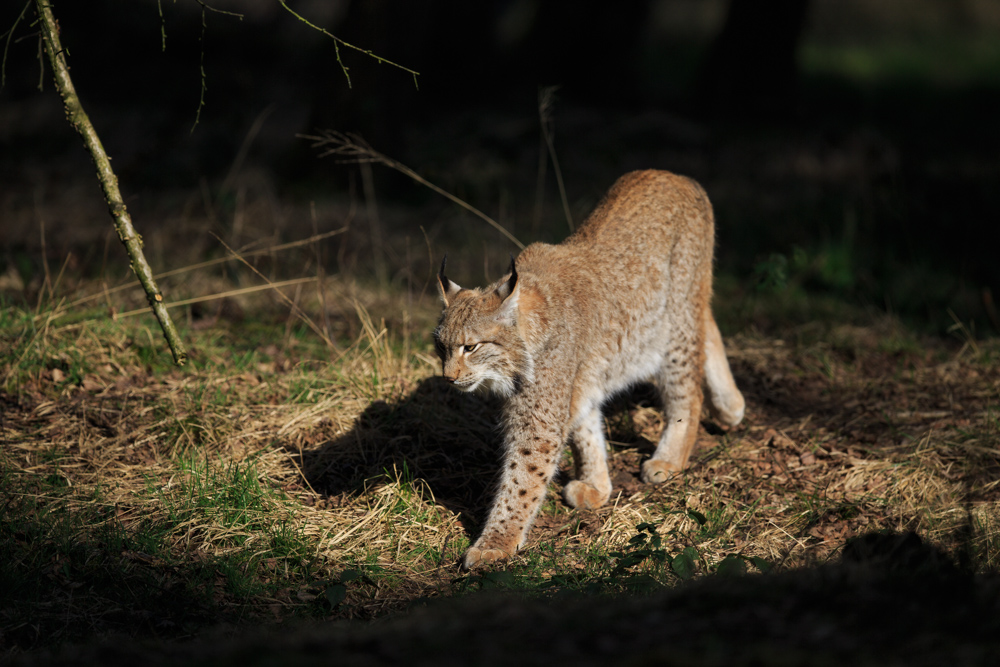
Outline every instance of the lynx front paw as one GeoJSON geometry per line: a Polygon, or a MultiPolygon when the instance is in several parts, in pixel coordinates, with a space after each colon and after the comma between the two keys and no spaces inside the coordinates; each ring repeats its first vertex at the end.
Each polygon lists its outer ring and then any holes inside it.
{"type": "Polygon", "coordinates": [[[515,550],[507,551],[502,549],[490,548],[484,548],[473,546],[466,553],[463,559],[462,569],[467,571],[479,565],[506,559],[512,556],[515,550]]]}
{"type": "Polygon", "coordinates": [[[595,509],[605,504],[609,497],[610,493],[603,493],[593,486],[583,481],[575,480],[570,482],[565,486],[563,495],[567,503],[573,508],[590,509],[595,509]]]}
{"type": "Polygon", "coordinates": [[[654,459],[649,459],[643,463],[641,473],[642,481],[648,484],[658,484],[666,482],[673,476],[680,473],[681,469],[674,464],[665,461],[654,459]]]}

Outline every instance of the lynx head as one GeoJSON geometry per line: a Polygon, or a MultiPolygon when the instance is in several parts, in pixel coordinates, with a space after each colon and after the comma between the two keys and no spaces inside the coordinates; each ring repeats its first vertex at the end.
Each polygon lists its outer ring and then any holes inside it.
{"type": "Polygon", "coordinates": [[[436,351],[442,362],[444,378],[463,391],[472,391],[482,386],[504,396],[508,396],[520,390],[524,382],[532,380],[533,364],[525,343],[518,332],[519,302],[521,291],[513,256],[508,273],[496,283],[484,288],[464,289],[444,276],[446,256],[438,277],[438,289],[445,307],[434,333],[436,351]]]}

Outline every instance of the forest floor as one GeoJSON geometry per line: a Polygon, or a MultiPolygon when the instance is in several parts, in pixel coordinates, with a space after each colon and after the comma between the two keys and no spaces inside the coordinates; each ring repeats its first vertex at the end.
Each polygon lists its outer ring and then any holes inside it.
{"type": "MultiPolygon", "coordinates": [[[[1000,168],[997,39],[946,33],[936,47],[921,30],[911,40],[805,44],[801,98],[774,118],[754,118],[741,106],[702,118],[682,84],[683,68],[656,66],[656,96],[641,104],[601,94],[596,106],[566,88],[557,105],[491,90],[488,102],[405,104],[385,85],[384,111],[372,113],[363,86],[352,103],[384,135],[366,138],[420,174],[437,194],[367,160],[347,166],[295,134],[330,102],[310,75],[295,94],[300,45],[264,67],[241,26],[236,47],[211,46],[212,97],[194,132],[196,73],[157,77],[142,58],[108,62],[128,82],[106,94],[80,86],[114,163],[148,256],[189,348],[189,363],[176,368],[118,249],[91,167],[55,95],[37,96],[33,47],[29,52],[21,97],[6,98],[0,158],[0,640],[0,663],[101,665],[526,664],[789,665],[994,665],[1000,652],[1000,338],[995,302],[1000,168]],[[642,485],[637,474],[663,428],[657,397],[642,385],[604,407],[614,488],[607,507],[572,511],[560,498],[573,462],[566,456],[524,550],[510,561],[464,574],[457,563],[485,519],[500,452],[497,400],[455,392],[442,381],[429,336],[439,314],[432,279],[446,251],[450,275],[464,285],[496,279],[517,246],[438,194],[452,192],[525,241],[559,242],[624,171],[653,166],[687,174],[706,186],[716,213],[716,314],[748,413],[742,425],[724,433],[706,417],[688,471],[661,487],[642,485]],[[250,90],[220,96],[228,57],[233,79],[250,90]],[[155,82],[166,98],[134,93],[131,81],[155,82]]],[[[941,24],[939,4],[896,3],[895,12],[941,24]]],[[[161,40],[125,30],[159,53],[161,40]]],[[[836,6],[854,36],[853,13],[836,6]]]]}
{"type": "MultiPolygon", "coordinates": [[[[306,284],[239,294],[176,312],[191,350],[187,366],[173,367],[152,320],[43,294],[36,307],[9,300],[0,312],[0,443],[0,654],[20,664],[123,662],[154,656],[151,664],[236,661],[261,665],[279,652],[307,665],[338,653],[349,664],[376,664],[415,654],[457,663],[466,650],[539,660],[529,647],[589,664],[615,656],[635,662],[703,664],[925,664],[959,655],[961,665],[986,661],[1000,639],[1000,340],[978,340],[957,323],[952,340],[919,337],[889,316],[807,318],[808,324],[749,325],[725,338],[735,378],[747,400],[747,418],[726,434],[706,419],[689,470],[658,488],[641,484],[637,474],[663,426],[655,393],[645,386],[612,400],[605,410],[614,488],[610,504],[595,511],[571,510],[560,497],[573,465],[567,455],[523,552],[504,565],[463,574],[457,564],[485,514],[499,455],[496,401],[453,391],[441,381],[429,336],[439,308],[431,296],[381,290],[321,275],[306,284]]],[[[74,285],[72,299],[100,294],[107,288],[86,279],[74,285]]],[[[737,308],[720,280],[720,321],[737,308]]],[[[142,305],[135,291],[115,298],[142,305]]]]}

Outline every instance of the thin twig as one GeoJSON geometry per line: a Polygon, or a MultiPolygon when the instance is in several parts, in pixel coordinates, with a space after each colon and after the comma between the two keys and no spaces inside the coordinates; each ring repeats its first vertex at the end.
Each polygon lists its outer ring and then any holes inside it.
{"type": "MultiPolygon", "coordinates": [[[[40,311],[47,290],[51,299],[54,295],[52,285],[50,269],[48,263],[45,228],[45,219],[39,214],[39,218],[40,242],[43,268],[44,270],[44,281],[39,292],[36,308],[36,313],[40,311]]],[[[36,210],[38,206],[37,197],[36,197],[36,210]]]]}
{"type": "MultiPolygon", "coordinates": [[[[339,348],[333,341],[301,308],[280,291],[276,289],[276,292],[298,317],[299,316],[332,350],[339,351],[339,348]]],[[[237,259],[241,262],[269,285],[273,285],[270,280],[251,264],[241,255],[227,244],[217,235],[213,234],[218,241],[237,259]]]]}
{"type": "Polygon", "coordinates": [[[410,168],[376,151],[356,135],[327,130],[321,132],[319,136],[304,135],[300,134],[296,136],[313,142],[313,148],[324,149],[318,157],[334,155],[347,157],[346,163],[377,162],[401,172],[417,182],[429,188],[469,211],[489,224],[522,250],[526,247],[505,228],[486,214],[464,201],[423,178],[410,168]]]}
{"type": "MultiPolygon", "coordinates": [[[[315,235],[308,238],[269,247],[250,252],[242,252],[243,257],[253,257],[294,248],[313,243],[345,232],[350,228],[346,226],[339,229],[315,235]]],[[[55,317],[60,317],[70,309],[78,305],[128,289],[142,286],[138,281],[134,281],[83,297],[67,304],[54,312],[55,317]]],[[[167,271],[153,276],[157,280],[235,260],[233,256],[226,256],[167,271]]],[[[50,315],[41,314],[33,318],[37,320],[50,315]]]]}
{"type": "Polygon", "coordinates": [[[201,2],[202,7],[201,14],[201,30],[199,38],[199,58],[200,88],[199,101],[196,110],[196,115],[190,131],[192,135],[200,120],[200,114],[205,104],[205,95],[207,88],[207,78],[204,65],[205,43],[205,36],[207,27],[206,12],[206,6],[201,2]]]}
{"type": "Polygon", "coordinates": [[[166,47],[166,39],[167,39],[165,23],[165,19],[162,8],[162,0],[157,0],[158,15],[159,15],[161,27],[161,51],[165,53],[166,47]]]}
{"type": "Polygon", "coordinates": [[[551,86],[542,89],[539,94],[539,114],[542,132],[545,140],[556,177],[565,216],[570,232],[574,232],[575,228],[565,188],[561,170],[555,149],[552,134],[550,127],[552,121],[550,112],[555,99],[555,92],[559,86],[551,86]]]}
{"type": "Polygon", "coordinates": [[[207,4],[204,0],[195,0],[201,6],[203,11],[211,11],[216,13],[235,17],[241,20],[245,17],[240,13],[227,10],[222,10],[207,4]]]}
{"type": "Polygon", "coordinates": [[[977,357],[981,357],[981,351],[975,340],[975,336],[950,307],[945,310],[955,323],[946,330],[950,333],[957,331],[961,334],[960,338],[964,339],[964,345],[956,357],[960,357],[966,348],[970,348],[977,357]]]}
{"type": "MultiPolygon", "coordinates": [[[[323,329],[329,338],[331,329],[327,303],[327,299],[325,285],[325,272],[321,249],[319,243],[314,243],[313,246],[317,263],[318,290],[323,321],[323,329]]],[[[314,235],[319,237],[315,202],[311,200],[310,205],[310,214],[314,235]]]]}
{"type": "Polygon", "coordinates": [[[9,47],[12,38],[15,30],[27,11],[28,7],[32,4],[32,0],[28,0],[18,16],[9,30],[5,33],[6,39],[3,52],[2,61],[0,64],[0,88],[5,87],[6,73],[6,65],[9,47]]]}
{"type": "MultiPolygon", "coordinates": [[[[178,307],[252,293],[269,289],[276,289],[316,281],[316,277],[308,277],[261,285],[252,286],[224,292],[172,302],[164,304],[166,308],[173,308],[178,307]]],[[[150,312],[150,308],[146,307],[125,312],[115,315],[115,319],[121,319],[144,313],[150,312]]]]}
{"type": "MultiPolygon", "coordinates": [[[[204,65],[205,45],[205,39],[207,27],[207,21],[206,16],[209,11],[220,14],[235,17],[242,21],[245,15],[239,13],[226,10],[222,10],[211,6],[202,0],[195,0],[201,7],[201,30],[199,39],[200,51],[199,59],[200,81],[200,94],[198,106],[196,110],[196,117],[191,129],[192,134],[199,123],[201,111],[205,105],[205,95],[207,88],[207,76],[204,65]]],[[[163,48],[165,51],[165,27],[162,28],[163,42],[163,48]]]]}
{"type": "Polygon", "coordinates": [[[219,196],[231,189],[234,182],[244,163],[254,140],[262,128],[268,116],[273,112],[275,105],[272,103],[263,109],[257,116],[252,123],[237,153],[232,162],[230,167],[219,188],[219,196]]]}
{"type": "Polygon", "coordinates": [[[376,196],[374,186],[374,179],[370,163],[365,162],[360,164],[360,168],[362,179],[362,190],[364,195],[366,212],[371,240],[373,257],[378,284],[383,288],[388,286],[388,274],[385,259],[384,246],[376,196]]]}
{"type": "Polygon", "coordinates": [[[336,59],[344,74],[349,87],[351,87],[351,81],[348,68],[342,61],[339,47],[342,46],[362,53],[374,59],[380,64],[386,64],[412,74],[415,87],[419,89],[417,78],[420,73],[382,57],[367,49],[362,48],[349,43],[326,30],[314,24],[307,19],[290,8],[285,0],[278,0],[282,7],[300,21],[310,27],[334,40],[336,59]]]}

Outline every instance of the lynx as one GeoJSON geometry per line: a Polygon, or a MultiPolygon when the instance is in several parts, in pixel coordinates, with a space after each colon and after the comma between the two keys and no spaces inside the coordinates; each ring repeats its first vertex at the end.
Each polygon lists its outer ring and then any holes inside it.
{"type": "Polygon", "coordinates": [[[712,416],[725,427],[737,426],[744,414],[744,399],[735,384],[711,309],[714,221],[707,195],[695,181],[662,170],[630,172],[619,179],[580,228],[560,245],[532,244],[513,260],[506,275],[487,288],[464,289],[446,277],[444,260],[438,278],[444,308],[434,337],[445,380],[465,392],[485,387],[505,397],[503,413],[504,452],[495,498],[482,532],[463,557],[463,568],[512,556],[524,544],[567,440],[575,457],[576,478],[564,487],[564,500],[574,508],[597,508],[609,500],[611,489],[601,411],[605,398],[650,378],[661,391],[667,425],[651,458],[642,463],[641,478],[645,483],[662,483],[686,467],[697,434],[705,384],[712,416]]]}

